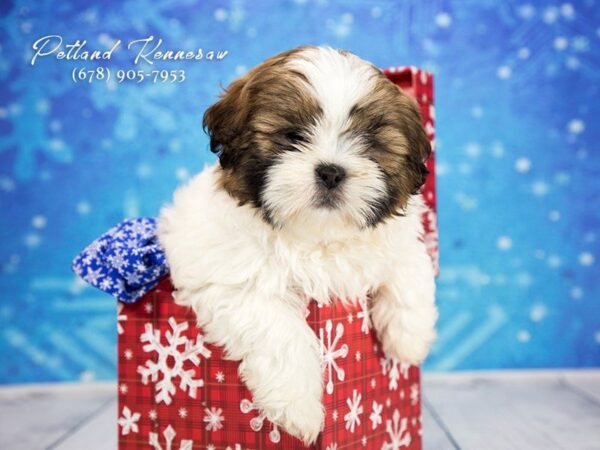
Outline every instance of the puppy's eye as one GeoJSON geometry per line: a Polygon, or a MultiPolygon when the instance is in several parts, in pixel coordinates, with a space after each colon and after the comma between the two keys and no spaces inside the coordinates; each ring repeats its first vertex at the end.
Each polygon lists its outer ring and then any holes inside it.
{"type": "Polygon", "coordinates": [[[290,130],[285,133],[285,136],[286,140],[293,144],[304,143],[308,142],[307,138],[301,131],[297,130],[290,130]]]}

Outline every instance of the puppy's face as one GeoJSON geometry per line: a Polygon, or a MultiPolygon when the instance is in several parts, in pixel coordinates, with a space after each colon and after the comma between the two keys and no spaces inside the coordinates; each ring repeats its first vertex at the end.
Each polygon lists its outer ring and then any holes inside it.
{"type": "Polygon", "coordinates": [[[351,54],[327,48],[303,47],[283,53],[264,62],[230,85],[218,101],[207,110],[204,117],[204,125],[211,139],[211,150],[219,155],[222,168],[221,186],[242,204],[248,203],[261,211],[264,218],[274,226],[309,223],[322,225],[340,223],[360,228],[375,226],[392,215],[401,214],[411,194],[416,193],[423,183],[427,174],[424,163],[430,152],[430,145],[422,126],[417,108],[413,102],[372,65],[351,54]]]}

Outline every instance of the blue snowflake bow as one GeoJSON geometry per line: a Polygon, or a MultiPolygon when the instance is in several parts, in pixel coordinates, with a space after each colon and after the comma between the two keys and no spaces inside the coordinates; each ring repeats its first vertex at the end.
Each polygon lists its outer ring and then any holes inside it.
{"type": "Polygon", "coordinates": [[[75,273],[92,285],[126,303],[134,303],[146,293],[156,286],[161,278],[166,275],[169,271],[164,251],[158,241],[156,234],[156,220],[152,218],[139,218],[125,220],[91,243],[74,260],[72,266],[75,273]]]}

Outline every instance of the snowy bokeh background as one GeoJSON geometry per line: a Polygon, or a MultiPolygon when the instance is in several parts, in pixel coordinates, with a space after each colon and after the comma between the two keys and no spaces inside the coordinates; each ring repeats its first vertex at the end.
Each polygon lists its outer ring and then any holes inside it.
{"type": "MultiPolygon", "coordinates": [[[[77,282],[70,270],[71,258],[86,244],[125,217],[156,214],[176,186],[213,159],[200,126],[202,112],[216,97],[220,88],[264,58],[300,44],[325,44],[346,48],[381,66],[416,65],[432,70],[436,76],[437,165],[441,256],[439,341],[425,368],[429,370],[600,366],[600,126],[600,4],[593,0],[569,3],[522,1],[350,1],[304,0],[277,2],[172,0],[158,3],[147,0],[104,1],[92,7],[77,0],[8,1],[0,4],[0,322],[0,382],[17,382],[115,378],[116,304],[110,297],[77,282]],[[48,59],[29,66],[32,41],[46,34],[61,34],[65,40],[86,39],[91,48],[107,49],[115,39],[129,40],[153,35],[164,38],[166,48],[229,50],[225,60],[158,64],[156,68],[185,68],[188,80],[182,84],[73,84],[69,69],[82,65],[48,59]]],[[[117,52],[108,67],[133,69],[128,52],[117,52]]]]}

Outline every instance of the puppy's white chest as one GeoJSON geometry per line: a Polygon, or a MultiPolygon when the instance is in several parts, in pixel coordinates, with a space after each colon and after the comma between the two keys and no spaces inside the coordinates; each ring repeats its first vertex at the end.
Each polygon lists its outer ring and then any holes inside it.
{"type": "Polygon", "coordinates": [[[385,262],[380,252],[375,251],[362,243],[351,245],[335,243],[319,245],[304,251],[299,251],[289,263],[288,272],[290,287],[302,293],[308,298],[314,299],[321,303],[328,303],[333,296],[349,301],[355,301],[365,297],[380,284],[385,272],[385,262]]]}

